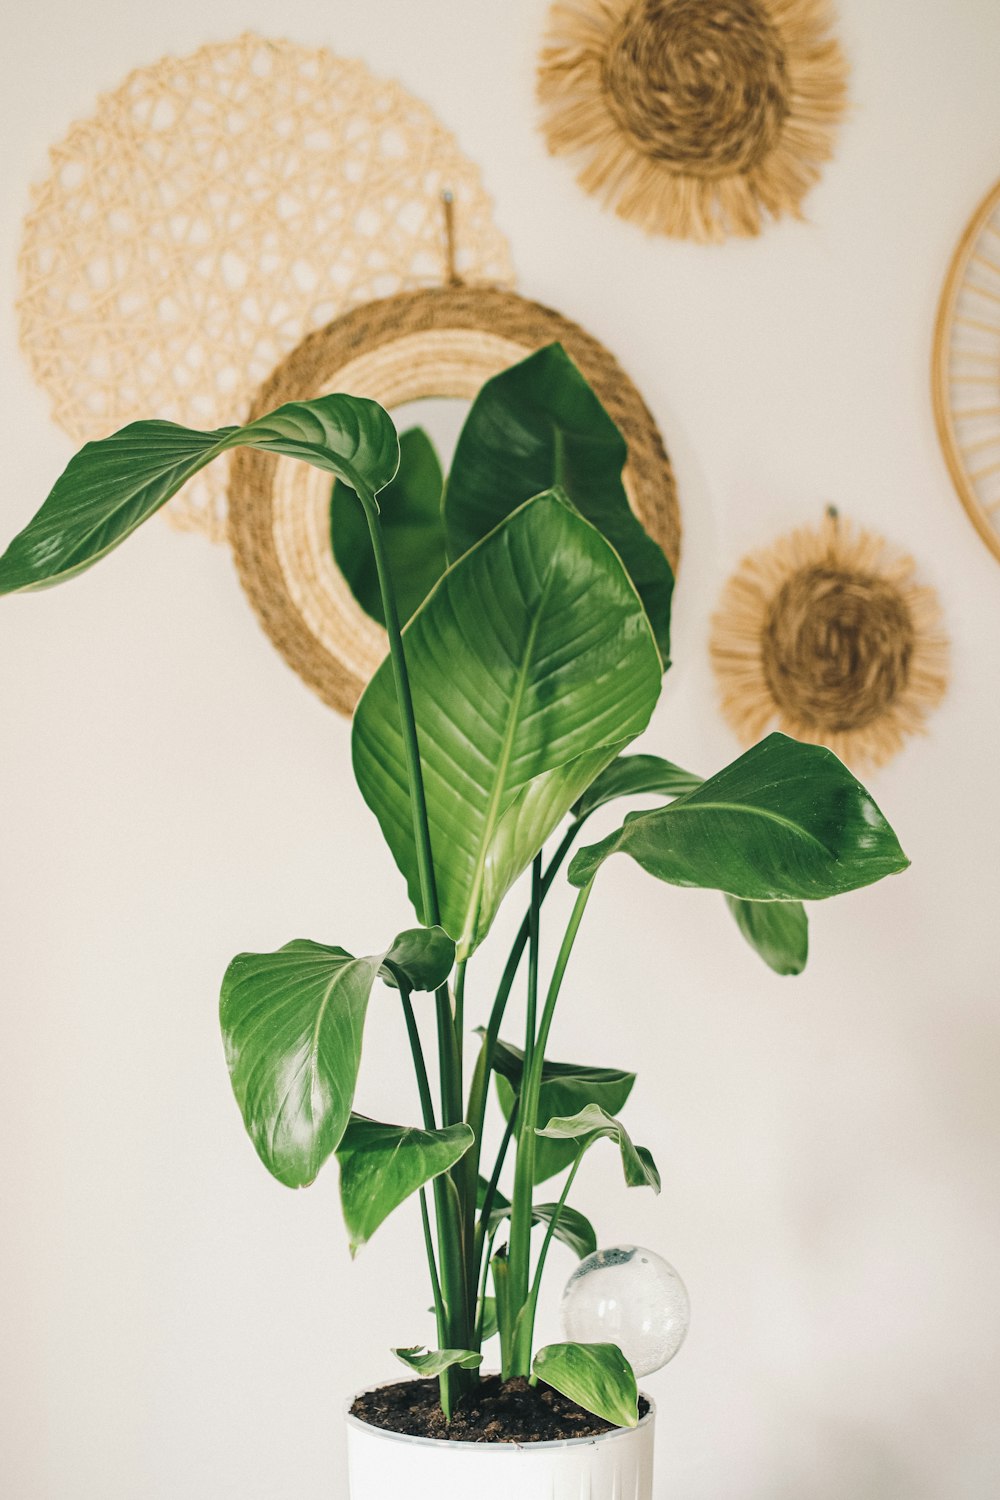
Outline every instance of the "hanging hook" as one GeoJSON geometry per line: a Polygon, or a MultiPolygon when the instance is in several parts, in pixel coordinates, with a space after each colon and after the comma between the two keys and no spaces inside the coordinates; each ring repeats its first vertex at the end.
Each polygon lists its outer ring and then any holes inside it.
{"type": "Polygon", "coordinates": [[[443,188],[441,195],[445,225],[445,248],[446,252],[445,271],[446,284],[450,286],[459,285],[461,280],[456,268],[455,229],[455,218],[454,195],[450,188],[443,188]]]}

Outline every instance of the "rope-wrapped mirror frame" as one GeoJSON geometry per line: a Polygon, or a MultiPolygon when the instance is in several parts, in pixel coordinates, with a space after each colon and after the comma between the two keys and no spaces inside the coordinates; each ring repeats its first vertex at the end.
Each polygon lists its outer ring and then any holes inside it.
{"type": "MultiPolygon", "coordinates": [[[[634,511],[677,570],[682,529],[673,475],[658,428],[635,386],[603,345],[561,314],[508,291],[458,285],[391,296],[358,308],[305,338],[259,390],[248,416],[254,418],[283,403],[341,390],[376,400],[389,409],[426,397],[473,398],[487,379],[545,345],[559,341],[587,378],[623,435],[630,453],[623,481],[634,511]]],[[[275,455],[239,449],[231,471],[228,511],[229,535],[240,579],[266,633],[290,666],[326,704],[350,715],[363,689],[387,650],[385,631],[361,610],[334,561],[329,532],[330,480],[323,472],[275,455]]]]}

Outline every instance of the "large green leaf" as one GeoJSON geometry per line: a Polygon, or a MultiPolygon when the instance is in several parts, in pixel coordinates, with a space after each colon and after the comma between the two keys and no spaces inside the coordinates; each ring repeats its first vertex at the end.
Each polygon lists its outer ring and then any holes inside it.
{"type": "Polygon", "coordinates": [[[544,1138],[576,1142],[576,1153],[588,1149],[600,1139],[608,1138],[618,1145],[627,1186],[650,1186],[658,1193],[660,1189],[660,1176],[651,1155],[646,1148],[635,1146],[621,1122],[611,1116],[597,1104],[590,1104],[573,1117],[550,1119],[545,1127],[538,1129],[537,1135],[544,1138]]]}
{"type": "Polygon", "coordinates": [[[770,968],[780,975],[798,975],[804,970],[808,957],[808,918],[802,903],[789,901],[743,901],[728,895],[724,898],[743,936],[770,968]]]}
{"type": "MultiPolygon", "coordinates": [[[[539,1101],[538,1118],[543,1120],[575,1114],[589,1104],[596,1103],[613,1116],[624,1106],[635,1082],[635,1074],[624,1070],[558,1062],[545,1059],[539,1101]]],[[[498,1040],[494,1050],[493,1065],[497,1078],[498,1097],[505,1115],[509,1118],[521,1081],[524,1053],[515,1046],[498,1040]]],[[[537,1141],[535,1156],[535,1183],[544,1182],[570,1165],[576,1156],[577,1148],[572,1141],[546,1139],[537,1141]]]]}
{"type": "MultiPolygon", "coordinates": [[[[400,434],[400,463],[395,477],[380,494],[381,525],[389,573],[393,582],[400,621],[407,621],[447,567],[442,507],[443,474],[434,446],[422,428],[412,428],[400,434]]],[[[352,488],[339,480],[334,483],[331,500],[331,535],[334,558],[360,606],[381,625],[386,624],[368,524],[362,507],[352,488]]]]}
{"type": "Polygon", "coordinates": [[[483,1355],[475,1351],[450,1349],[446,1350],[425,1351],[423,1345],[393,1349],[394,1355],[415,1372],[426,1378],[436,1378],[450,1368],[457,1366],[464,1369],[475,1369],[482,1363],[483,1355]]]}
{"type": "MultiPolygon", "coordinates": [[[[660,689],[660,663],[647,618],[615,552],[558,492],[531,499],[447,571],[403,632],[417,724],[442,924],[458,943],[459,957],[467,956],[485,936],[503,895],[582,791],[580,761],[588,758],[588,780],[646,725],[660,689]]],[[[376,814],[418,911],[423,914],[399,713],[390,661],[375,673],[356,710],[353,734],[354,768],[363,796],[376,814]]]]}
{"type": "Polygon", "coordinates": [[[452,966],[454,947],[438,929],[405,932],[385,953],[357,958],[342,949],[299,939],[270,954],[242,953],[231,962],[222,984],[220,1018],[230,1078],[246,1127],[261,1160],[278,1180],[290,1187],[308,1186],[341,1140],[349,1120],[361,1055],[363,1030],[371,991],[378,975],[420,989],[432,989],[445,980],[452,966]]]}
{"type": "Polygon", "coordinates": [[[446,1171],[465,1154],[474,1139],[474,1131],[465,1123],[431,1131],[380,1123],[354,1113],[336,1150],[340,1171],[341,1201],[352,1257],[393,1210],[426,1183],[446,1171]]]}
{"type": "Polygon", "coordinates": [[[584,1409],[620,1427],[632,1428],[638,1425],[638,1394],[635,1376],[631,1366],[617,1345],[606,1343],[585,1344],[563,1343],[545,1346],[536,1353],[532,1366],[533,1374],[584,1409]]]}
{"type": "Polygon", "coordinates": [[[870,795],[831,751],[774,733],[698,789],[655,811],[629,814],[621,828],[599,843],[580,850],[570,864],[569,879],[579,887],[588,883],[609,855],[625,851],[650,873],[674,885],[719,889],[742,899],[760,901],[822,899],[865,886],[905,868],[908,863],[892,830],[870,795]]]}
{"type": "Polygon", "coordinates": [[[656,794],[673,798],[687,794],[701,785],[704,779],[659,757],[650,755],[624,755],[616,758],[589,786],[574,808],[575,815],[581,820],[589,816],[601,806],[623,797],[656,794]]]}
{"type": "Polygon", "coordinates": [[[493,529],[517,504],[553,486],[563,486],[576,506],[612,543],[633,581],[649,615],[664,665],[669,659],[669,628],[673,573],[661,549],[646,532],[631,509],[621,477],[628,453],[624,439],[584,377],[559,344],[552,344],[489,380],[476,397],[460,434],[445,491],[444,511],[450,557],[457,558],[493,529]]]}
{"type": "Polygon", "coordinates": [[[175,494],[189,478],[223,452],[242,445],[299,458],[340,477],[356,488],[375,494],[392,479],[398,460],[398,445],[392,421],[377,403],[335,393],[312,401],[289,403],[247,425],[201,432],[163,421],[136,422],[103,440],[89,443],[72,459],[36,515],[12,542],[0,560],[0,594],[39,589],[76,575],[110,552],[175,494]]]}

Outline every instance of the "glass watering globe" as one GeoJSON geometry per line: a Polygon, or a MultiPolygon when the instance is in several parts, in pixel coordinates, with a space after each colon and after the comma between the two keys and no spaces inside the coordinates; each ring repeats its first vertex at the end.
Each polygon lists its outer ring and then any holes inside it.
{"type": "Polygon", "coordinates": [[[584,1343],[614,1343],[621,1349],[639,1379],[653,1373],[667,1364],[678,1351],[687,1333],[690,1319],[690,1305],[687,1291],[678,1273],[665,1259],[647,1249],[629,1244],[596,1251],[582,1260],[566,1284],[560,1309],[567,1340],[584,1343]]]}

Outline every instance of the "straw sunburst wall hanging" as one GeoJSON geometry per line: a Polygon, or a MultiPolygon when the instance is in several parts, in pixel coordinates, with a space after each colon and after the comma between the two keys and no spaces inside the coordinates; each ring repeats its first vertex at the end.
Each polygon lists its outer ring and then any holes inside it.
{"type": "Polygon", "coordinates": [[[713,624],[711,655],[721,692],[724,715],[742,741],[751,744],[773,727],[801,739],[823,743],[854,767],[881,766],[901,749],[908,735],[924,730],[927,714],[939,703],[947,687],[948,651],[935,590],[916,581],[913,559],[892,552],[882,538],[844,523],[831,510],[820,528],[802,528],[744,559],[724,590],[713,624]]]}
{"type": "Polygon", "coordinates": [[[558,0],[550,12],[549,32],[540,63],[538,90],[547,142],[553,154],[574,154],[582,160],[578,181],[624,218],[651,232],[706,241],[758,234],[769,216],[800,215],[800,204],[832,153],[835,129],[847,102],[847,63],[830,27],[828,0],[558,0]]]}

